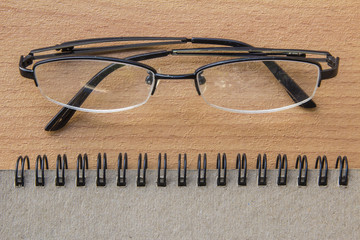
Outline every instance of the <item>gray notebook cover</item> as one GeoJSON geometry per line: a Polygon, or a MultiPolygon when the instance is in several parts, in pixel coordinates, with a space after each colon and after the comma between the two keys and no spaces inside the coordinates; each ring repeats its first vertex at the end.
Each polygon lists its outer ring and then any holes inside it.
{"type": "Polygon", "coordinates": [[[329,170],[327,187],[318,186],[319,170],[309,170],[307,187],[297,186],[298,170],[288,170],[288,181],[286,186],[278,186],[276,182],[278,170],[267,170],[267,186],[257,186],[257,170],[248,170],[247,186],[237,186],[237,170],[227,170],[227,186],[216,186],[217,172],[213,170],[207,170],[207,186],[197,187],[197,171],[188,171],[186,187],[177,187],[177,171],[167,170],[167,187],[157,187],[157,170],[147,170],[146,187],[136,187],[137,170],[127,170],[127,187],[116,186],[117,170],[107,170],[107,183],[105,187],[96,187],[96,170],[86,170],[86,187],[75,187],[76,170],[66,170],[66,184],[62,187],[55,187],[55,170],[45,170],[45,187],[34,186],[35,175],[33,170],[25,171],[25,187],[14,187],[14,170],[1,170],[0,175],[0,207],[1,211],[0,224],[0,239],[7,239],[360,239],[360,174],[359,170],[349,170],[349,183],[347,187],[338,186],[339,170],[329,170]]]}

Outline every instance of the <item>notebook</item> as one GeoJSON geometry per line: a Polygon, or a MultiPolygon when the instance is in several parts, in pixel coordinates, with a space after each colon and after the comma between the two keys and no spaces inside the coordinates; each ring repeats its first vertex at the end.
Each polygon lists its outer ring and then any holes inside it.
{"type": "Polygon", "coordinates": [[[99,155],[97,162],[97,169],[87,169],[88,155],[79,155],[76,170],[66,169],[67,156],[58,156],[56,169],[47,169],[47,156],[39,156],[36,160],[25,157],[19,157],[15,170],[0,170],[1,239],[240,239],[357,239],[360,235],[360,188],[360,170],[348,169],[346,158],[339,157],[338,169],[328,169],[326,156],[318,159],[317,169],[308,169],[305,156],[300,157],[296,169],[287,169],[287,159],[283,155],[278,158],[277,169],[267,169],[266,155],[260,155],[257,161],[258,169],[247,169],[246,155],[239,155],[236,163],[226,159],[226,155],[219,155],[217,161],[217,169],[206,169],[206,155],[199,155],[197,170],[186,169],[186,156],[180,155],[178,161],[178,169],[167,169],[167,156],[159,156],[158,169],[147,169],[147,154],[138,157],[138,169],[126,169],[128,159],[126,155],[120,154],[117,169],[107,169],[106,155],[99,155]],[[28,170],[28,161],[32,168],[28,170]]]}

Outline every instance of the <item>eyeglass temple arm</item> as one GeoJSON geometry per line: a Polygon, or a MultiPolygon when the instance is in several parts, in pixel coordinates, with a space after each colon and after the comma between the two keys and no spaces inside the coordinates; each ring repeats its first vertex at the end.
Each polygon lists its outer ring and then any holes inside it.
{"type": "Polygon", "coordinates": [[[239,41],[224,39],[202,38],[183,38],[161,37],[119,37],[117,38],[102,38],[88,39],[66,42],[53,46],[31,50],[27,56],[21,56],[20,58],[19,67],[20,73],[23,77],[35,80],[34,71],[26,68],[26,67],[32,64],[33,60],[56,57],[77,54],[92,54],[100,52],[122,50],[133,49],[145,47],[160,46],[164,45],[179,44],[190,42],[194,43],[215,44],[220,45],[242,47],[251,46],[247,44],[239,41]],[[73,48],[76,46],[81,46],[91,44],[111,42],[121,42],[123,41],[162,41],[160,42],[154,42],[134,44],[129,44],[112,46],[81,48],[73,48]],[[61,51],[59,53],[36,55],[35,54],[52,50],[61,51]]]}
{"type": "Polygon", "coordinates": [[[338,72],[339,62],[340,61],[339,57],[336,57],[336,58],[330,54],[328,54],[326,60],[327,63],[330,68],[331,69],[326,69],[321,71],[321,80],[333,78],[333,77],[337,76],[338,72]]]}
{"type": "Polygon", "coordinates": [[[30,54],[38,53],[52,50],[61,51],[61,52],[55,55],[60,55],[72,53],[80,53],[84,52],[89,53],[93,53],[107,51],[111,51],[125,49],[141,47],[161,45],[172,44],[178,44],[185,43],[191,41],[190,39],[182,37],[114,37],[110,38],[100,38],[86,39],[66,42],[52,46],[48,47],[31,50],[30,54]],[[74,47],[87,45],[92,44],[106,43],[125,42],[138,41],[163,41],[161,42],[153,42],[134,44],[117,45],[109,46],[98,47],[78,48],[74,47]]]}
{"type": "MultiPolygon", "coordinates": [[[[106,78],[110,73],[123,66],[119,64],[111,64],[99,72],[86,83],[67,104],[76,107],[80,107],[87,98],[92,92],[95,87],[100,83],[102,79],[106,78]],[[91,86],[90,88],[87,86],[91,86]]],[[[48,131],[54,131],[60,129],[65,126],[77,110],[75,110],[64,107],[52,118],[52,120],[46,125],[45,130],[48,131]]]]}
{"type": "Polygon", "coordinates": [[[101,38],[80,40],[76,41],[66,42],[56,45],[48,47],[35,49],[31,50],[26,58],[31,58],[31,60],[62,56],[66,55],[79,54],[92,54],[100,52],[131,49],[135,48],[156,46],[187,43],[188,42],[200,44],[205,44],[222,45],[232,47],[253,47],[246,43],[240,41],[227,39],[207,38],[182,38],[160,37],[122,37],[118,38],[101,38]],[[81,48],[74,48],[78,46],[82,46],[90,44],[94,44],[110,42],[121,42],[124,41],[162,41],[160,42],[153,42],[134,44],[117,45],[109,46],[81,48]],[[58,53],[52,54],[48,54],[33,56],[35,54],[52,50],[61,51],[58,53]]]}
{"type": "MultiPolygon", "coordinates": [[[[271,72],[280,83],[284,86],[287,93],[295,103],[302,101],[310,97],[306,94],[298,84],[276,63],[271,61],[262,61],[265,65],[271,72]]],[[[316,106],[315,102],[311,99],[310,100],[300,105],[301,107],[308,108],[315,108],[316,106]]]]}
{"type": "Polygon", "coordinates": [[[67,42],[53,46],[31,50],[27,56],[21,56],[19,63],[19,69],[20,73],[23,77],[28,78],[34,80],[37,87],[35,79],[34,71],[31,69],[26,68],[32,64],[34,60],[57,57],[69,55],[80,54],[92,54],[100,52],[112,51],[119,50],[123,50],[146,47],[160,46],[165,45],[186,43],[192,39],[182,38],[160,37],[121,37],[119,38],[103,38],[89,39],[67,42]],[[85,48],[74,49],[75,46],[80,46],[90,44],[109,42],[130,41],[150,41],[154,41],[167,40],[164,42],[154,42],[135,44],[131,44],[112,46],[85,48]],[[35,54],[52,50],[62,51],[59,53],[45,54],[39,55],[35,55],[35,54]]]}

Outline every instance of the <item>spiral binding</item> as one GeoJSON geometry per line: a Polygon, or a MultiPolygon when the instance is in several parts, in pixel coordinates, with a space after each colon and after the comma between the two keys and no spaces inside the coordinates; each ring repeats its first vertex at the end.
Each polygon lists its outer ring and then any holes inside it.
{"type": "Polygon", "coordinates": [[[38,155],[36,161],[35,170],[36,168],[35,175],[35,186],[45,186],[44,168],[46,165],[46,169],[48,169],[48,163],[47,156],[45,155],[42,156],[38,155]],[[41,177],[38,177],[38,166],[40,163],[41,171],[41,177]]]}
{"type": "Polygon", "coordinates": [[[267,162],[267,157],[265,153],[263,156],[263,158],[261,158],[261,154],[259,154],[257,158],[257,162],[256,167],[258,170],[258,185],[266,185],[266,180],[267,162]]]}
{"type": "Polygon", "coordinates": [[[307,181],[308,165],[307,159],[306,155],[302,156],[300,155],[299,154],[296,160],[296,165],[295,167],[297,170],[299,166],[298,186],[305,186],[307,185],[307,181]]]}
{"type": "Polygon", "coordinates": [[[96,185],[99,186],[106,186],[106,176],[107,162],[106,153],[103,154],[103,177],[100,177],[101,163],[101,155],[99,152],[97,160],[97,170],[96,185]]]}
{"type": "Polygon", "coordinates": [[[280,186],[286,185],[287,183],[287,172],[288,168],[287,163],[287,156],[285,153],[282,157],[280,153],[277,157],[276,164],[276,169],[279,169],[278,176],[277,184],[280,186]],[[282,171],[283,169],[284,173],[282,175],[282,171]]]}
{"type": "Polygon", "coordinates": [[[335,167],[337,170],[339,162],[340,164],[340,168],[339,181],[339,185],[346,186],[348,185],[348,161],[346,156],[343,157],[339,156],[336,161],[336,165],[335,167]],[[345,173],[343,172],[344,166],[345,163],[345,173]]]}
{"type": "Polygon", "coordinates": [[[163,176],[161,176],[161,161],[162,163],[161,153],[159,153],[158,160],[158,168],[157,185],[159,187],[166,187],[166,177],[167,161],[167,156],[165,152],[164,156],[164,163],[163,176]]]}
{"type": "Polygon", "coordinates": [[[55,185],[58,186],[64,186],[65,184],[65,168],[68,169],[67,158],[66,154],[64,154],[62,158],[60,154],[57,156],[56,167],[56,172],[55,185]],[[59,169],[63,170],[62,171],[62,175],[63,176],[59,177],[59,169]]]}
{"type": "Polygon", "coordinates": [[[127,161],[128,163],[127,153],[124,154],[124,159],[122,164],[122,153],[119,153],[118,158],[118,171],[117,182],[117,186],[126,186],[126,170],[128,165],[127,161]],[[121,174],[121,170],[123,170],[122,177],[121,174]]]}
{"type": "Polygon", "coordinates": [[[321,158],[319,155],[316,160],[315,167],[316,170],[319,162],[319,174],[318,185],[321,186],[326,186],[327,184],[328,167],[327,158],[328,157],[324,156],[321,158]]]}
{"type": "Polygon", "coordinates": [[[246,182],[247,174],[247,159],[246,154],[243,154],[241,158],[241,154],[239,154],[237,155],[236,164],[236,169],[238,169],[238,185],[241,186],[246,186],[247,180],[246,182]],[[242,171],[243,168],[243,173],[241,173],[242,171]]]}
{"type": "Polygon", "coordinates": [[[181,154],[179,154],[178,161],[178,186],[185,186],[187,185],[186,181],[187,165],[187,156],[188,155],[184,154],[184,159],[183,163],[184,161],[183,168],[183,174],[181,174],[181,154]]]}
{"type": "Polygon", "coordinates": [[[27,156],[23,157],[21,156],[20,155],[18,159],[17,159],[15,171],[15,186],[24,186],[24,178],[25,162],[27,162],[27,168],[30,169],[30,164],[29,157],[27,156]],[[21,161],[21,174],[22,175],[18,176],[18,170],[19,164],[21,161]]]}
{"type": "Polygon", "coordinates": [[[205,153],[203,156],[203,170],[201,167],[201,154],[199,154],[198,157],[198,182],[197,180],[198,186],[206,186],[206,174],[207,162],[207,158],[205,153]],[[203,174],[200,173],[203,172],[203,174]]]}
{"type": "Polygon", "coordinates": [[[140,187],[144,187],[146,184],[146,176],[147,162],[148,158],[147,157],[147,153],[145,153],[143,163],[144,168],[143,169],[143,174],[141,177],[142,160],[142,156],[143,155],[139,154],[138,163],[138,169],[137,182],[137,186],[140,187]]]}
{"type": "Polygon", "coordinates": [[[218,173],[217,182],[217,186],[225,186],[226,184],[226,178],[227,162],[226,155],[224,152],[222,156],[222,160],[221,162],[221,157],[220,152],[217,157],[217,165],[218,173]],[[221,169],[223,170],[223,174],[221,174],[221,169]]]}
{"type": "MultiPolygon", "coordinates": [[[[46,155],[38,155],[35,164],[35,186],[45,186],[45,170],[48,169],[48,159],[46,155]],[[39,169],[42,171],[39,177],[39,169]]],[[[27,169],[30,169],[30,161],[28,156],[19,156],[16,162],[15,173],[15,186],[23,187],[25,182],[24,172],[27,164],[27,169]],[[18,168],[21,163],[21,169],[18,168]]],[[[86,185],[86,169],[88,169],[88,157],[86,153],[84,155],[79,154],[77,158],[76,179],[76,186],[80,187],[86,185]]],[[[279,154],[276,159],[276,169],[278,169],[277,186],[283,186],[287,185],[288,161],[286,153],[283,155],[279,154]]],[[[339,169],[338,185],[347,187],[349,179],[349,171],[348,160],[346,156],[338,156],[336,162],[335,169],[339,169]]],[[[217,178],[216,182],[217,186],[226,186],[227,182],[227,158],[224,152],[221,156],[220,152],[217,156],[217,162],[216,166],[217,172],[217,178]]],[[[235,167],[238,171],[238,178],[237,185],[242,186],[247,186],[247,157],[245,153],[243,154],[237,154],[235,167]]],[[[65,186],[65,173],[68,168],[67,156],[58,154],[56,162],[56,169],[55,186],[65,186]]],[[[298,155],[296,159],[295,169],[299,169],[298,174],[298,186],[307,186],[308,162],[306,155],[298,155]]],[[[97,157],[97,165],[96,186],[102,187],[106,185],[107,156],[104,152],[103,156],[100,152],[97,157]]],[[[315,169],[319,168],[318,181],[318,186],[326,186],[328,183],[328,163],[326,155],[316,157],[315,169]]],[[[161,152],[158,156],[157,183],[158,187],[167,187],[167,154],[162,155],[161,152]]],[[[117,186],[126,186],[126,171],[128,167],[128,154],[119,153],[118,157],[117,174],[117,186]]],[[[267,154],[259,154],[257,158],[256,169],[258,169],[257,182],[258,186],[263,186],[267,184],[267,154]]],[[[198,154],[197,175],[197,186],[206,186],[207,182],[207,154],[198,154]]],[[[139,153],[136,183],[137,188],[146,186],[146,172],[148,164],[148,156],[146,152],[143,159],[139,153]]],[[[178,186],[187,186],[187,154],[179,154],[178,159],[178,186]]]]}
{"type": "Polygon", "coordinates": [[[85,155],[83,156],[80,154],[79,154],[77,159],[77,163],[76,180],[76,186],[85,186],[86,182],[85,171],[85,169],[88,169],[88,159],[87,154],[83,154],[85,155]],[[80,178],[80,171],[81,169],[82,174],[80,178]]]}

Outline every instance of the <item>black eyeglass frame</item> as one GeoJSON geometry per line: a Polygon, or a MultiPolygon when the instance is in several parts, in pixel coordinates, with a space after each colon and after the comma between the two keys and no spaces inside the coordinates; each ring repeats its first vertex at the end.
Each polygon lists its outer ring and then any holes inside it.
{"type": "MultiPolygon", "coordinates": [[[[250,61],[269,61],[271,66],[266,65],[275,76],[275,72],[272,68],[276,67],[276,71],[284,71],[277,64],[270,61],[281,60],[303,62],[317,65],[320,70],[320,74],[318,84],[318,88],[322,80],[335,77],[338,73],[339,59],[332,56],[329,52],[308,50],[290,49],[257,48],[245,43],[233,40],[225,39],[203,38],[187,38],[145,37],[123,37],[119,38],[110,38],[88,39],[63,43],[58,45],[33,50],[26,56],[21,56],[19,64],[20,74],[24,77],[34,80],[36,86],[38,86],[35,74],[35,70],[37,66],[51,62],[69,60],[99,60],[133,65],[147,69],[155,74],[155,82],[151,91],[152,96],[155,92],[157,84],[159,79],[194,79],[196,89],[198,94],[201,95],[199,84],[197,77],[200,72],[208,68],[230,63],[250,61]],[[228,56],[236,58],[211,63],[196,69],[194,73],[189,74],[173,75],[159,73],[152,67],[139,62],[145,60],[168,56],[169,55],[195,55],[218,56],[228,56]],[[91,54],[149,47],[165,45],[187,43],[224,45],[228,47],[223,47],[180,49],[166,50],[146,53],[127,57],[122,59],[102,56],[82,56],[82,54],[91,54]],[[154,42],[97,47],[89,47],[75,48],[76,47],[91,44],[110,42],[120,42],[122,41],[158,41],[154,42]],[[306,58],[306,54],[313,54],[326,56],[321,58],[306,58]],[[53,50],[60,51],[59,53],[36,55],[39,53],[53,50]],[[326,62],[330,69],[323,69],[320,62],[326,62]],[[45,59],[35,63],[31,69],[26,68],[36,60],[45,59]]],[[[76,111],[75,109],[71,109],[64,106],[47,125],[45,130],[50,131],[54,131],[64,127],[76,111]]],[[[289,95],[295,102],[299,102],[292,92],[301,93],[301,88],[295,84],[289,86],[285,86],[289,95]]],[[[80,90],[69,103],[76,100],[81,105],[84,100],[88,97],[80,90]]],[[[100,81],[117,68],[113,69],[109,66],[101,71],[105,77],[94,79],[100,81]]],[[[305,108],[313,108],[317,105],[311,100],[299,105],[305,108]]]]}

